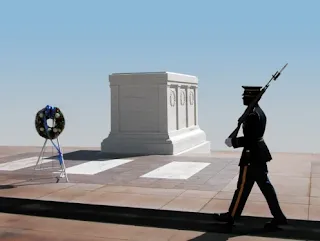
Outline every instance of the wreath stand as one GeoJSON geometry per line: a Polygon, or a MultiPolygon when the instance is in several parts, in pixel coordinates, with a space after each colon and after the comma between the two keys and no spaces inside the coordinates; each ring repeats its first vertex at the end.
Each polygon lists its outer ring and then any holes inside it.
{"type": "MultiPolygon", "coordinates": [[[[35,177],[35,172],[38,171],[51,169],[58,169],[58,171],[54,172],[53,173],[53,174],[57,174],[59,175],[54,178],[58,179],[56,181],[57,184],[59,182],[61,178],[65,178],[67,183],[69,180],[66,171],[65,163],[62,150],[60,145],[59,138],[59,137],[54,138],[56,139],[57,145],[54,143],[53,139],[51,139],[45,138],[45,140],[41,150],[39,154],[38,159],[33,172],[33,177],[35,177]],[[52,144],[52,155],[50,156],[54,156],[53,153],[53,148],[55,148],[57,152],[58,156],[59,166],[54,166],[54,160],[52,160],[52,166],[46,167],[42,167],[43,161],[48,159],[43,157],[49,140],[52,144]]],[[[43,118],[46,132],[48,133],[47,119],[43,118]]],[[[53,117],[52,119],[52,127],[56,126],[55,125],[55,121],[53,117]]],[[[48,108],[50,110],[53,108],[49,106],[45,108],[47,112],[48,108]]],[[[42,111],[45,109],[41,110],[42,111]]]]}
{"type": "Polygon", "coordinates": [[[49,139],[45,139],[44,143],[40,152],[39,155],[36,165],[34,169],[34,175],[36,171],[46,170],[51,169],[51,170],[58,169],[58,171],[52,173],[57,174],[59,175],[57,177],[56,175],[57,182],[56,180],[57,184],[59,182],[61,178],[65,178],[67,183],[68,182],[69,182],[68,176],[66,172],[66,169],[62,151],[60,145],[59,139],[57,137],[57,145],[54,144],[52,140],[49,140],[52,142],[53,146],[57,148],[58,154],[59,166],[57,167],[54,166],[52,160],[52,166],[50,167],[42,167],[43,161],[44,159],[45,161],[44,155],[47,145],[49,139]]]}

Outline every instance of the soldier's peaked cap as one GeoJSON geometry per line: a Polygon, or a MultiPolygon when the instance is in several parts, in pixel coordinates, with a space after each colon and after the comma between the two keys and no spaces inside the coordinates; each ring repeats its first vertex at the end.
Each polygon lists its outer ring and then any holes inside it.
{"type": "Polygon", "coordinates": [[[243,90],[244,88],[243,96],[254,96],[258,94],[262,88],[261,86],[242,86],[243,90]]]}

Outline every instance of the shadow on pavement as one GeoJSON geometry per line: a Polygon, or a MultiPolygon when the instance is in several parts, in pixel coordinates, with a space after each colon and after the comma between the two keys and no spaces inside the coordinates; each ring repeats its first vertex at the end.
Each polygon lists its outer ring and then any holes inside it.
{"type": "MultiPolygon", "coordinates": [[[[75,151],[66,153],[63,154],[65,160],[72,161],[93,161],[98,160],[111,159],[126,158],[138,156],[139,155],[113,155],[96,150],[77,150],[79,151],[75,151]]],[[[50,159],[57,158],[57,155],[49,157],[48,157],[45,159],[50,159]]]]}
{"type": "MultiPolygon", "coordinates": [[[[233,240],[231,239],[237,236],[230,234],[212,233],[206,233],[192,239],[188,239],[188,241],[220,241],[233,240]]],[[[246,240],[245,238],[242,240],[246,240]]]]}
{"type": "Polygon", "coordinates": [[[195,241],[210,240],[218,241],[221,240],[227,240],[233,237],[243,236],[280,238],[285,239],[308,240],[320,240],[320,223],[315,221],[295,220],[291,219],[288,226],[283,227],[282,231],[269,232],[263,229],[264,224],[271,219],[267,218],[246,216],[241,218],[231,232],[223,224],[213,222],[212,215],[205,213],[198,213],[151,209],[113,206],[99,205],[78,203],[37,200],[18,198],[1,197],[1,189],[0,191],[0,212],[27,215],[57,218],[86,221],[130,225],[149,227],[198,231],[207,233],[196,238],[190,239],[195,241]]]}

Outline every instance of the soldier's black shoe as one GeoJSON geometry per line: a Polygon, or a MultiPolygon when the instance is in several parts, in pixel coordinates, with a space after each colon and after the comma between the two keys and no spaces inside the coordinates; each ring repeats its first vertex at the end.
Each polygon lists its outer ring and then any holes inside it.
{"type": "Polygon", "coordinates": [[[214,213],[213,216],[214,220],[218,221],[219,222],[224,222],[231,225],[231,227],[234,223],[234,220],[230,214],[231,213],[227,212],[225,213],[214,213]]]}
{"type": "Polygon", "coordinates": [[[272,230],[281,230],[281,228],[279,226],[287,225],[288,223],[286,218],[276,219],[275,218],[273,219],[269,222],[266,223],[264,227],[265,229],[272,230]]]}

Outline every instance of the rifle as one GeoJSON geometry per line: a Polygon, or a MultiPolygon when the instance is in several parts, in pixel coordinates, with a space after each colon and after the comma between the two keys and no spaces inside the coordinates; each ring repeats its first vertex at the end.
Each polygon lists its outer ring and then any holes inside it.
{"type": "Polygon", "coordinates": [[[276,81],[276,79],[280,76],[281,72],[285,69],[288,64],[288,63],[284,65],[284,66],[280,71],[276,71],[276,72],[269,81],[266,85],[259,93],[255,98],[249,105],[241,116],[238,120],[238,124],[236,129],[230,134],[228,138],[234,138],[237,136],[240,129],[241,125],[247,117],[252,111],[253,109],[259,101],[269,86],[272,80],[276,81]]]}

